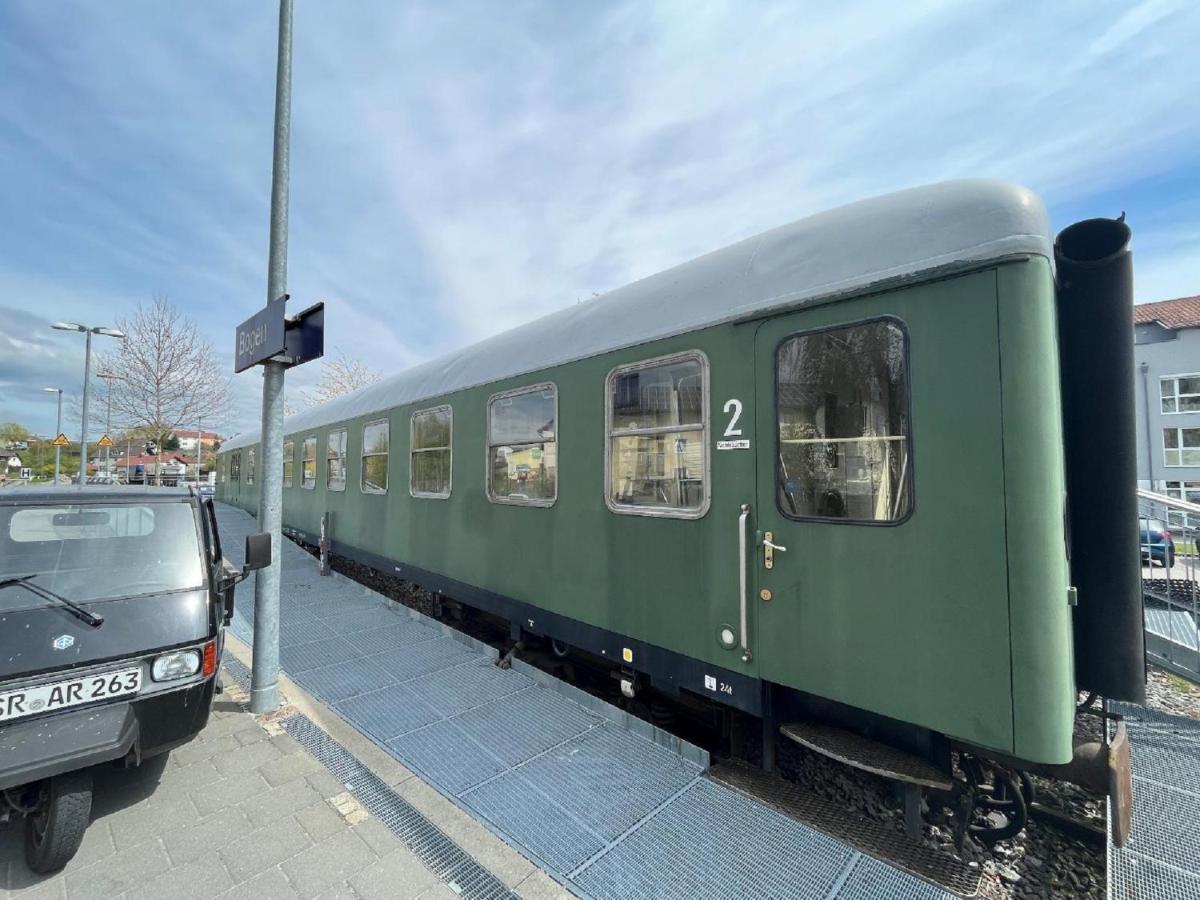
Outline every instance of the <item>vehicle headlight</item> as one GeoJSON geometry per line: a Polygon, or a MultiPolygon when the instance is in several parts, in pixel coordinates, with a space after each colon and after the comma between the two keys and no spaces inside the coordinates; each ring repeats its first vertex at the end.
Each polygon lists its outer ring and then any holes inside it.
{"type": "Polygon", "coordinates": [[[151,676],[154,681],[164,681],[182,678],[196,674],[200,667],[200,653],[196,650],[190,649],[163,654],[154,659],[151,670],[151,676]]]}

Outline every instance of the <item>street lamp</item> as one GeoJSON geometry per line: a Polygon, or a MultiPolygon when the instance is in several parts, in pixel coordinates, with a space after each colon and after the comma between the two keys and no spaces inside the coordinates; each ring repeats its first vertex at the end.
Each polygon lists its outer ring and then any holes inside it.
{"type": "MultiPolygon", "coordinates": [[[[111,384],[114,379],[120,379],[120,376],[110,372],[100,372],[97,376],[106,381],[107,388],[106,392],[107,402],[106,422],[105,435],[111,440],[111,384]]],[[[110,447],[105,447],[104,451],[105,467],[105,474],[111,476],[112,472],[111,451],[110,447]]]]}
{"type": "Polygon", "coordinates": [[[87,437],[91,347],[92,335],[97,334],[122,339],[126,337],[125,333],[117,329],[106,327],[91,327],[69,322],[58,322],[53,324],[53,329],[81,332],[86,335],[85,363],[83,389],[79,485],[83,484],[87,477],[87,437]]]}
{"type": "Polygon", "coordinates": [[[62,399],[63,389],[55,387],[46,387],[43,391],[48,392],[57,393],[57,421],[55,433],[56,442],[55,447],[55,457],[54,482],[57,487],[59,481],[60,473],[61,446],[57,442],[57,436],[63,432],[61,431],[62,399]]]}

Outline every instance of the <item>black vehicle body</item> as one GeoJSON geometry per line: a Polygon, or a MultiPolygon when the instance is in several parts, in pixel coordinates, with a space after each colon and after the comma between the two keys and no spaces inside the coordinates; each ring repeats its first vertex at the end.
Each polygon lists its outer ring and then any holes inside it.
{"type": "MultiPolygon", "coordinates": [[[[193,739],[207,723],[214,695],[225,626],[232,614],[235,586],[253,565],[240,573],[223,560],[212,503],[185,489],[90,485],[13,490],[0,495],[0,820],[16,812],[32,817],[45,802],[55,779],[104,763],[135,765],[193,739]],[[90,542],[90,568],[54,568],[69,544],[90,542]],[[113,590],[98,585],[111,566],[113,590]],[[156,668],[155,661],[179,663],[178,669],[156,668]]],[[[62,859],[29,863],[38,871],[51,871],[68,861],[73,849],[62,859]]]]}

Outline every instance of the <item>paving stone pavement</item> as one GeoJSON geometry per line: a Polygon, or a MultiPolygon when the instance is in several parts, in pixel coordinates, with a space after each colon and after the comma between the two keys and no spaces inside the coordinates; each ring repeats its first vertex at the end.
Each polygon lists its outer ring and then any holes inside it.
{"type": "MultiPolygon", "coordinates": [[[[277,900],[322,898],[434,900],[459,896],[379,821],[371,816],[319,762],[279,728],[263,725],[236,702],[236,688],[217,698],[209,724],[194,741],[135,770],[96,769],[92,822],[78,854],[63,872],[49,877],[35,876],[24,863],[22,822],[0,825],[0,898],[80,900],[155,900],[159,898],[277,900]]],[[[514,852],[492,868],[517,895],[530,898],[564,897],[563,888],[514,852]]],[[[397,789],[419,794],[419,779],[396,765],[385,779],[397,789]]],[[[481,845],[479,855],[486,866],[497,848],[481,845]]],[[[457,810],[429,810],[452,820],[457,810]]],[[[446,802],[430,795],[428,803],[446,802]]]]}

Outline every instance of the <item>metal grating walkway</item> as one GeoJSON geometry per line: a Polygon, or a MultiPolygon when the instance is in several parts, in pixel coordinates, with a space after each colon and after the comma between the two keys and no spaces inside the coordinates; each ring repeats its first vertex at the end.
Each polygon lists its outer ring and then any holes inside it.
{"type": "Polygon", "coordinates": [[[1111,900],[1193,900],[1200,897],[1200,721],[1171,715],[1139,706],[1113,702],[1107,709],[1124,717],[1132,748],[1134,809],[1132,834],[1124,849],[1110,847],[1108,855],[1108,895],[1111,900]]]}
{"type": "MultiPolygon", "coordinates": [[[[885,864],[707,777],[707,753],[520,663],[507,670],[494,666],[495,650],[400,606],[340,575],[318,576],[313,558],[286,540],[282,548],[281,664],[287,674],[399,760],[581,896],[598,898],[724,898],[787,897],[799,900],[950,900],[953,896],[885,864]]],[[[361,765],[302,716],[283,724],[327,765],[361,765]]],[[[222,541],[232,559],[256,524],[252,516],[218,503],[222,541]]],[[[252,643],[253,595],[249,582],[239,591],[232,633],[252,643]]]]}

